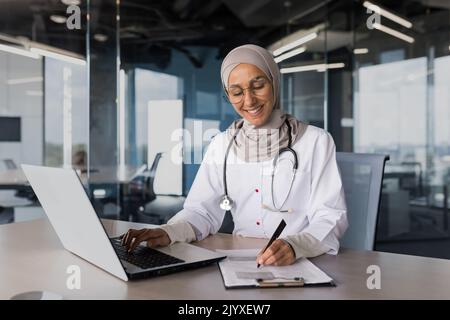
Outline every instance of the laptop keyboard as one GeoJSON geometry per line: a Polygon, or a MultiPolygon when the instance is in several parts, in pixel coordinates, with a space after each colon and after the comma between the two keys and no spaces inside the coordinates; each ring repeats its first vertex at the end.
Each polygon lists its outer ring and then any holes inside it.
{"type": "Polygon", "coordinates": [[[146,269],[179,263],[183,263],[184,261],[151,248],[139,246],[132,252],[130,253],[127,252],[124,246],[121,245],[121,238],[112,238],[111,241],[116,252],[120,259],[124,260],[141,268],[146,269]]]}

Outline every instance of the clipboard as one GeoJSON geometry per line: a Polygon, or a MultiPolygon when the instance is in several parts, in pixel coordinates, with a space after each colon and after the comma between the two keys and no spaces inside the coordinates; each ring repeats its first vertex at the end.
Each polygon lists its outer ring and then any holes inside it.
{"type": "Polygon", "coordinates": [[[222,272],[221,273],[222,279],[224,283],[225,289],[245,289],[268,288],[285,288],[292,287],[290,288],[299,287],[304,287],[305,283],[303,278],[299,278],[288,280],[290,279],[278,279],[276,278],[271,280],[259,279],[255,279],[253,283],[243,284],[245,283],[237,284],[230,284],[226,281],[222,272]]]}
{"type": "Polygon", "coordinates": [[[228,255],[227,259],[223,260],[219,262],[219,267],[224,284],[226,289],[250,288],[281,288],[296,287],[319,286],[336,286],[332,278],[331,278],[306,258],[299,259],[292,265],[280,267],[270,266],[264,266],[261,268],[257,268],[256,263],[256,256],[249,255],[249,250],[241,250],[246,254],[241,254],[240,250],[233,250],[230,255],[224,250],[220,250],[220,252],[228,255]]]}
{"type": "Polygon", "coordinates": [[[265,288],[273,288],[279,287],[277,288],[284,287],[302,287],[306,284],[305,283],[304,279],[301,277],[296,277],[298,278],[288,279],[275,279],[271,280],[257,279],[258,287],[265,288]]]}

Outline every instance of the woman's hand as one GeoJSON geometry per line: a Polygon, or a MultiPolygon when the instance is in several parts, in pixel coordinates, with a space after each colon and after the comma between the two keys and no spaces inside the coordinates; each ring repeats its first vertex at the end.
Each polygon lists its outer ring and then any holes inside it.
{"type": "Polygon", "coordinates": [[[288,243],[280,239],[276,239],[271,245],[262,255],[262,251],[258,254],[257,261],[260,265],[265,265],[284,266],[292,264],[295,260],[295,254],[292,248],[288,243]]]}
{"type": "Polygon", "coordinates": [[[139,230],[131,229],[123,236],[121,244],[126,247],[127,251],[130,252],[134,250],[141,242],[146,241],[148,247],[152,247],[165,246],[169,245],[171,241],[167,233],[163,229],[157,228],[155,229],[143,229],[139,230]]]}

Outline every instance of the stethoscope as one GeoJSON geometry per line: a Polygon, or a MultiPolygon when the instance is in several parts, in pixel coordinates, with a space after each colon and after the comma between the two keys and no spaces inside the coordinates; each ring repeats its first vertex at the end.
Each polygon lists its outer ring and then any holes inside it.
{"type": "MultiPolygon", "coordinates": [[[[287,119],[285,122],[288,128],[288,146],[279,150],[273,161],[271,177],[271,192],[272,202],[273,208],[262,203],[262,208],[267,209],[271,211],[278,212],[292,212],[292,209],[282,210],[282,208],[287,200],[291,191],[293,184],[296,172],[298,168],[298,159],[297,154],[291,147],[292,142],[291,131],[292,131],[291,126],[287,119]],[[289,189],[285,199],[279,207],[276,206],[274,197],[273,188],[275,172],[276,166],[279,158],[284,152],[289,152],[293,155],[294,159],[293,168],[293,174],[291,180],[289,189]]],[[[229,143],[225,154],[224,161],[223,174],[224,194],[221,199],[219,205],[222,210],[226,211],[230,211],[234,206],[234,201],[229,197],[228,192],[226,174],[227,158],[232,145],[239,131],[242,127],[237,128],[237,129],[229,143]]]]}

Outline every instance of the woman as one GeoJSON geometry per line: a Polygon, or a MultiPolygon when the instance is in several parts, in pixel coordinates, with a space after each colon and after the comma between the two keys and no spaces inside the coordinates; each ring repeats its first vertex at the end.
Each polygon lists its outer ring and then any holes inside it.
{"type": "Polygon", "coordinates": [[[234,222],[234,234],[251,237],[270,238],[282,218],[288,223],[280,237],[262,254],[258,255],[257,262],[262,265],[287,265],[302,257],[312,257],[325,253],[337,254],[339,247],[339,239],[347,227],[346,208],[341,180],[335,158],[335,146],[331,136],[322,129],[302,123],[290,115],[283,113],[280,108],[280,72],[272,56],[267,50],[255,45],[245,45],[234,49],[224,59],[221,69],[222,84],[229,100],[242,119],[233,122],[228,131],[216,135],[209,146],[182,210],[173,217],[167,224],[155,229],[129,230],[122,242],[130,251],[145,240],[150,247],[165,246],[175,242],[200,240],[218,231],[223,221],[225,210],[231,210],[234,222]]]}

